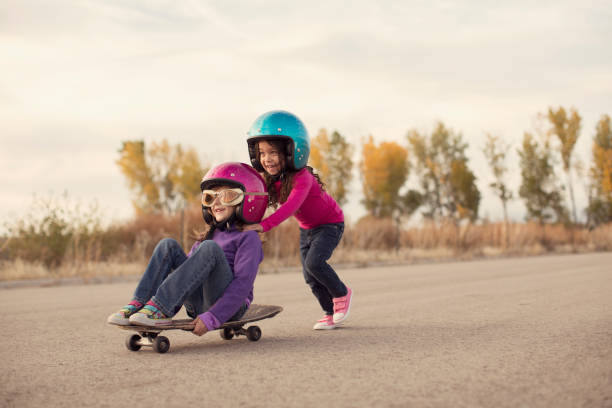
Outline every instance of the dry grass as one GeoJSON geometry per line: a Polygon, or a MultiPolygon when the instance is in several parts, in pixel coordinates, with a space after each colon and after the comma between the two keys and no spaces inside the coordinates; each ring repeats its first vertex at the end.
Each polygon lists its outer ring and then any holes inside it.
{"type": "MultiPolygon", "coordinates": [[[[347,226],[343,239],[329,262],[337,265],[360,266],[394,263],[409,263],[429,261],[466,260],[489,257],[538,255],[552,253],[568,253],[602,251],[612,251],[612,223],[592,230],[555,225],[540,225],[536,223],[493,223],[456,225],[452,223],[425,223],[418,227],[400,229],[390,220],[365,217],[353,226],[347,226]]],[[[77,277],[85,280],[102,276],[136,276],[141,274],[156,243],[162,238],[169,236],[179,240],[180,216],[168,217],[144,215],[124,225],[111,227],[96,239],[97,245],[72,245],[66,252],[62,264],[55,268],[49,268],[40,263],[25,261],[19,258],[0,257],[0,281],[77,277]]],[[[296,221],[292,219],[265,234],[264,254],[265,258],[261,268],[261,273],[275,273],[285,270],[297,270],[300,266],[299,243],[299,232],[296,221]]],[[[194,207],[187,210],[184,220],[183,246],[188,250],[196,237],[187,234],[202,226],[200,208],[194,207]]]]}
{"type": "MultiPolygon", "coordinates": [[[[456,225],[452,223],[425,223],[419,227],[400,230],[388,218],[383,220],[366,217],[353,226],[346,229],[343,239],[331,258],[330,263],[358,266],[362,266],[386,263],[409,263],[431,261],[464,260],[508,256],[529,256],[553,253],[574,253],[612,250],[612,224],[605,225],[591,231],[584,228],[572,228],[561,225],[540,225],[536,223],[496,223],[456,225]]],[[[296,223],[291,221],[267,234],[268,238],[265,248],[265,259],[261,270],[265,272],[278,272],[288,268],[293,269],[300,267],[299,246],[299,236],[296,223]]]]}

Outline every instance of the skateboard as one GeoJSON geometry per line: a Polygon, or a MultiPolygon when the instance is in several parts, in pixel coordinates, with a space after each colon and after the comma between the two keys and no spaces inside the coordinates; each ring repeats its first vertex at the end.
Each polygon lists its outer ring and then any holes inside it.
{"type": "MultiPolygon", "coordinates": [[[[150,347],[158,353],[166,353],[170,347],[170,342],[167,337],[158,335],[165,330],[178,330],[193,331],[195,325],[192,323],[193,319],[175,319],[171,324],[155,327],[151,327],[138,325],[116,326],[124,330],[136,331],[139,334],[129,334],[125,342],[127,348],[132,351],[137,351],[143,347],[150,347]]],[[[215,330],[219,330],[221,338],[225,340],[229,340],[236,336],[245,335],[249,341],[258,341],[261,337],[262,333],[260,328],[256,325],[249,326],[245,330],[244,326],[248,323],[274,317],[284,309],[281,306],[252,304],[240,320],[234,321],[228,321],[215,330]]]]}

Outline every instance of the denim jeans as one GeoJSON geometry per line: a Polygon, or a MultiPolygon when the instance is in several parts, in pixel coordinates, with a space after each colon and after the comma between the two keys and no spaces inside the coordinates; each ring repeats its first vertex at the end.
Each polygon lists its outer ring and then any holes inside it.
{"type": "Polygon", "coordinates": [[[334,223],[332,224],[324,224],[311,229],[304,229],[300,228],[300,251],[304,278],[326,314],[333,314],[333,298],[347,295],[347,288],[327,261],[340,241],[344,230],[344,223],[334,223]]]}
{"type": "MultiPolygon", "coordinates": [[[[161,240],[157,245],[152,255],[148,265],[134,293],[133,299],[143,303],[152,300],[166,316],[170,317],[175,315],[184,303],[188,315],[194,318],[198,315],[205,312],[220,298],[232,280],[234,276],[223,251],[218,244],[211,240],[205,240],[188,258],[177,241],[167,238],[161,240]]],[[[240,309],[230,320],[235,320],[240,318],[246,310],[245,304],[240,309]]]]}

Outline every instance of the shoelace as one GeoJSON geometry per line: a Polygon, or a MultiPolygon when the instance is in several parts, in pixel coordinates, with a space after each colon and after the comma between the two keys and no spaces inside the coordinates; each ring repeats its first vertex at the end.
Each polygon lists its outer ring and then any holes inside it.
{"type": "Polygon", "coordinates": [[[136,308],[137,307],[130,305],[128,305],[124,307],[118,312],[121,314],[126,318],[133,314],[135,312],[136,308]]]}
{"type": "Polygon", "coordinates": [[[147,317],[155,319],[159,319],[164,318],[162,312],[156,309],[154,311],[154,308],[149,305],[146,305],[140,312],[144,314],[148,316],[147,317]]]}

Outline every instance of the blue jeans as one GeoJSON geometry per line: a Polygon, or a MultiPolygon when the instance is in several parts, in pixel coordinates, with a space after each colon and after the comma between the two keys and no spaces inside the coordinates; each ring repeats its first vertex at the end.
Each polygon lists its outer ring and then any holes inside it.
{"type": "Polygon", "coordinates": [[[347,288],[327,261],[340,241],[344,230],[344,223],[334,223],[332,224],[324,224],[311,229],[304,229],[300,228],[300,251],[304,278],[326,314],[333,315],[333,298],[347,295],[347,288]]]}
{"type": "MultiPolygon", "coordinates": [[[[211,240],[205,240],[188,258],[177,241],[167,238],[160,241],[155,248],[148,265],[134,293],[133,299],[143,303],[152,300],[167,317],[174,316],[184,303],[188,315],[194,318],[198,315],[205,312],[220,298],[234,277],[223,251],[218,244],[211,240]]],[[[247,305],[243,305],[237,313],[229,320],[237,320],[245,313],[247,305]]]]}

